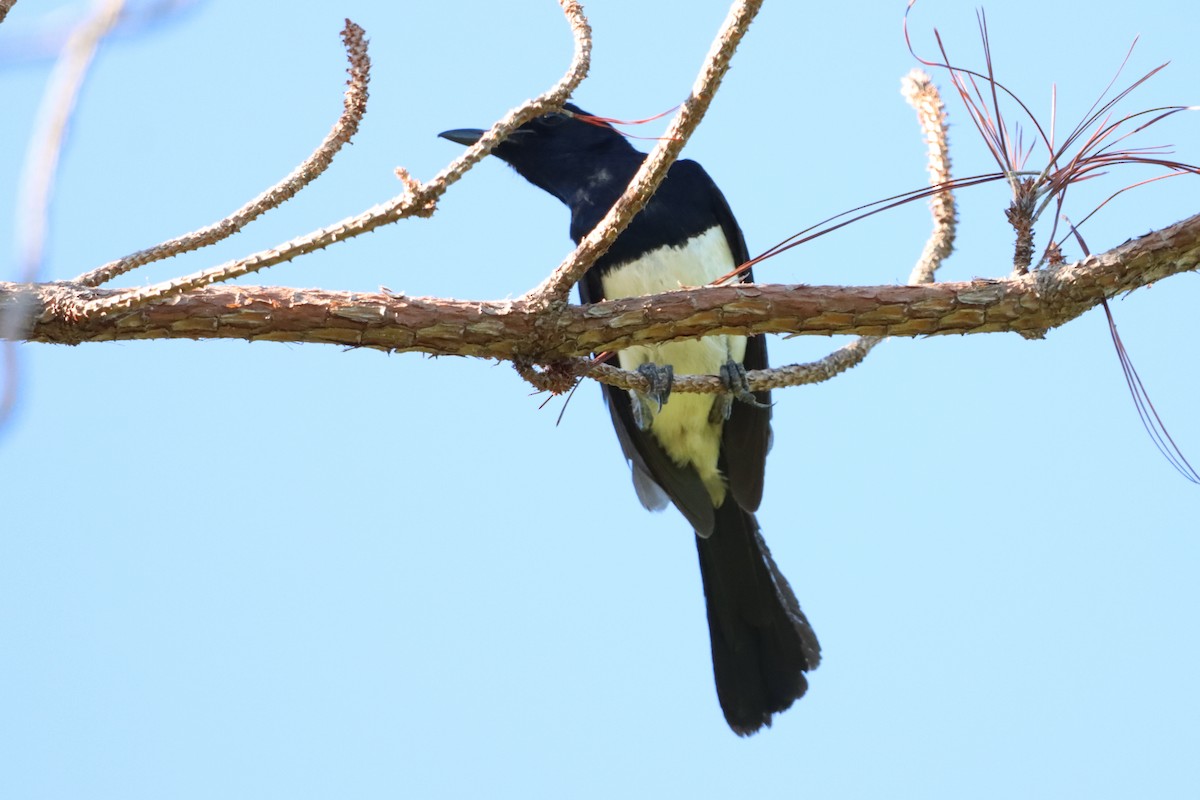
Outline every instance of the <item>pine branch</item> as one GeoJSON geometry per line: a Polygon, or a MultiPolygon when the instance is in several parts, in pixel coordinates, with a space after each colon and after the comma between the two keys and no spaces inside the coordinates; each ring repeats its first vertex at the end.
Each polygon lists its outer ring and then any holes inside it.
{"type": "MultiPolygon", "coordinates": [[[[546,308],[529,301],[465,301],[384,294],[241,286],[209,286],[153,304],[100,317],[80,318],[72,311],[95,300],[119,297],[120,292],[63,283],[35,284],[0,283],[0,315],[13,306],[33,309],[32,322],[21,340],[65,344],[138,339],[222,339],[320,343],[403,352],[484,357],[547,364],[600,351],[715,333],[784,333],[810,335],[917,336],[1011,331],[1034,338],[1075,318],[1106,299],[1200,267],[1200,214],[1082,261],[1003,280],[860,287],[746,284],[693,289],[566,308],[545,326],[546,308]]],[[[701,376],[676,379],[675,391],[716,391],[717,378],[701,376]]],[[[753,390],[769,385],[769,375],[751,375],[753,390]]]]}

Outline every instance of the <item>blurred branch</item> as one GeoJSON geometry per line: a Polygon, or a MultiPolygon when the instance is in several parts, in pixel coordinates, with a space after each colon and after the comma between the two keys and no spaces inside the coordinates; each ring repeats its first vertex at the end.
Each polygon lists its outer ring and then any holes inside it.
{"type": "Polygon", "coordinates": [[[119,19],[124,0],[103,0],[95,5],[95,10],[74,29],[50,76],[27,152],[18,199],[18,256],[25,282],[33,281],[42,264],[52,198],[61,152],[83,83],[88,73],[100,41],[119,19]]]}
{"type": "MultiPolygon", "coordinates": [[[[120,18],[124,0],[101,0],[94,5],[94,11],[73,29],[50,75],[27,151],[17,197],[18,218],[16,228],[18,270],[24,283],[34,282],[43,264],[54,187],[63,146],[76,106],[80,90],[88,74],[99,43],[120,18]]],[[[3,387],[0,393],[0,428],[10,417],[17,402],[20,373],[16,350],[7,342],[3,349],[3,387]]],[[[32,310],[19,302],[5,305],[0,315],[0,337],[8,342],[14,340],[30,321],[32,310]]],[[[0,4],[0,22],[14,5],[13,1],[0,4]]]]}
{"type": "MultiPolygon", "coordinates": [[[[40,64],[57,60],[65,49],[81,19],[91,13],[85,4],[77,1],[72,3],[26,3],[23,7],[24,15],[12,21],[0,34],[0,69],[40,64]]],[[[186,19],[186,12],[193,10],[206,0],[125,0],[119,17],[105,35],[105,41],[143,37],[168,24],[186,19]]],[[[15,0],[0,0],[0,9],[5,12],[15,4],[15,0]]],[[[0,12],[0,22],[4,15],[0,12]]]]}
{"type": "Polygon", "coordinates": [[[0,23],[3,22],[9,12],[18,0],[0,0],[0,23]]]}

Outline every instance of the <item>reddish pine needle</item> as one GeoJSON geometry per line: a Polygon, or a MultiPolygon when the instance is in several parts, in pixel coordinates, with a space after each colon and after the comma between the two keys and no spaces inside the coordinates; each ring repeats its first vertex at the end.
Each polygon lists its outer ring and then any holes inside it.
{"type": "Polygon", "coordinates": [[[1164,458],[1187,480],[1195,484],[1200,484],[1200,474],[1195,470],[1174,441],[1157,412],[1146,390],[1118,333],[1116,324],[1107,300],[1102,300],[1102,305],[1106,314],[1114,347],[1118,355],[1131,396],[1140,419],[1149,437],[1164,458]]]}
{"type": "Polygon", "coordinates": [[[619,125],[642,125],[664,117],[678,110],[681,104],[677,105],[664,111],[649,117],[633,120],[623,120],[617,118],[586,114],[574,114],[573,116],[583,122],[601,127],[609,127],[626,138],[649,141],[658,141],[666,139],[674,140],[676,137],[656,137],[635,135],[615,127],[619,125]]]}
{"type": "MultiPolygon", "coordinates": [[[[1174,441],[1158,413],[1120,337],[1114,317],[1106,298],[1102,298],[1101,303],[1106,315],[1111,337],[1128,387],[1140,420],[1149,437],[1164,458],[1187,480],[1200,485],[1200,476],[1174,441]]],[[[1085,256],[1092,255],[1079,232],[1077,227],[1064,218],[1066,224],[1085,256]]]]}
{"type": "MultiPolygon", "coordinates": [[[[1129,62],[1137,42],[1136,36],[1114,75],[1082,119],[1061,144],[1055,144],[1057,87],[1052,86],[1049,134],[1026,104],[996,78],[985,13],[976,12],[985,61],[983,73],[955,65],[951,60],[945,43],[936,27],[933,32],[941,60],[936,61],[917,56],[908,29],[908,15],[917,0],[910,0],[904,19],[904,36],[911,55],[924,65],[946,70],[972,121],[999,167],[1008,174],[1016,199],[1032,198],[1035,205],[1022,204],[1018,216],[1026,232],[1051,205],[1056,210],[1046,249],[1037,264],[1043,264],[1054,246],[1061,244],[1056,232],[1069,186],[1105,174],[1110,167],[1136,164],[1165,169],[1169,174],[1200,173],[1197,167],[1161,157],[1171,152],[1164,147],[1116,148],[1119,143],[1172,115],[1195,107],[1171,106],[1150,109],[1116,117],[1113,110],[1135,90],[1167,66],[1161,63],[1106,100],[1129,62]],[[1018,123],[1009,134],[1000,101],[1003,96],[1013,101],[1037,132],[1038,138],[1047,151],[1047,164],[1028,185],[1026,165],[1035,150],[1035,143],[1024,146],[1023,133],[1018,123]],[[980,88],[980,81],[987,83],[987,89],[980,88]]],[[[1114,193],[1109,200],[1126,190],[1152,181],[1140,181],[1114,193]]]]}

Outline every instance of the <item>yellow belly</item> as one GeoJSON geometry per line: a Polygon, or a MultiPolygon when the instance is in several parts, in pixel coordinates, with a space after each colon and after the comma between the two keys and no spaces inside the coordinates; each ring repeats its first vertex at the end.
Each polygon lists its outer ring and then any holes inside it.
{"type": "MultiPolygon", "coordinates": [[[[711,420],[714,395],[679,393],[671,395],[661,409],[636,395],[632,399],[651,420],[649,429],[655,439],[677,465],[694,467],[716,507],[723,502],[726,490],[724,480],[717,467],[724,420],[711,420]]],[[[676,248],[665,248],[639,260],[613,268],[602,279],[605,296],[610,298],[638,296],[705,284],[727,273],[733,267],[733,259],[720,227],[714,228],[676,248]]],[[[629,348],[617,353],[622,369],[633,370],[648,362],[672,366],[676,375],[716,374],[728,360],[743,361],[746,342],[745,336],[716,335],[702,338],[629,348]]]]}

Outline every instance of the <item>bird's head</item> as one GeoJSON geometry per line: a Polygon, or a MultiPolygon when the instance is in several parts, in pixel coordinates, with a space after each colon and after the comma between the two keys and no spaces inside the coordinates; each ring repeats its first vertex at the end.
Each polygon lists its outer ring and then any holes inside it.
{"type": "MultiPolygon", "coordinates": [[[[607,123],[569,103],[564,105],[562,111],[545,114],[524,124],[493,150],[493,154],[505,161],[530,182],[551,193],[570,205],[580,192],[597,185],[597,181],[607,182],[619,171],[627,180],[632,173],[628,168],[632,163],[634,171],[642,157],[619,132],[607,123]]],[[[476,143],[486,131],[476,129],[456,129],[442,132],[438,136],[460,144],[469,145],[476,143]]]]}

